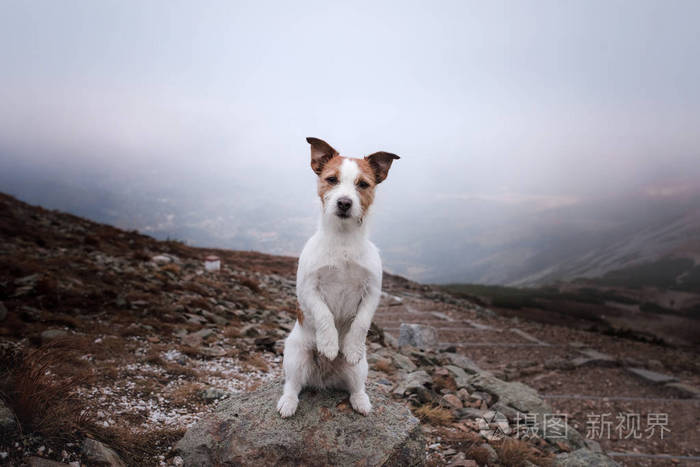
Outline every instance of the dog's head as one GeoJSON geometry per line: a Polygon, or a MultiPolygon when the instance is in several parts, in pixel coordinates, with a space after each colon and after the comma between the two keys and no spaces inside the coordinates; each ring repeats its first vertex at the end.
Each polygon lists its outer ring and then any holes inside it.
{"type": "Polygon", "coordinates": [[[385,152],[377,152],[362,159],[343,157],[325,141],[311,137],[306,140],[311,146],[311,167],[318,176],[318,193],[323,205],[323,215],[336,218],[341,222],[350,221],[361,223],[373,202],[376,185],[385,180],[394,159],[400,159],[397,155],[385,152]]]}

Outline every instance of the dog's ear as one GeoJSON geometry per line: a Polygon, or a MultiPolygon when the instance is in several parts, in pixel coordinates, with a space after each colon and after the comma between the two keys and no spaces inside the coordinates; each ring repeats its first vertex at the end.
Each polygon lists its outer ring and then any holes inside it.
{"type": "Polygon", "coordinates": [[[320,175],[324,166],[330,159],[339,154],[338,152],[327,143],[319,138],[307,137],[306,140],[311,146],[311,166],[313,171],[318,175],[320,175]]]}
{"type": "Polygon", "coordinates": [[[400,159],[400,157],[391,153],[380,151],[367,156],[364,159],[368,161],[374,172],[375,178],[375,183],[379,184],[386,179],[389,170],[394,159],[400,159]]]}

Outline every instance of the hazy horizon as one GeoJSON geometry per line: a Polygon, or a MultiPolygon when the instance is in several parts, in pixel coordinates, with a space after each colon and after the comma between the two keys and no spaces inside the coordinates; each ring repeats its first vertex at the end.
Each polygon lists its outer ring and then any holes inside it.
{"type": "MultiPolygon", "coordinates": [[[[518,236],[547,210],[594,206],[644,193],[652,198],[697,193],[700,177],[700,85],[700,42],[695,39],[700,2],[452,2],[276,3],[208,2],[9,2],[4,2],[0,19],[0,103],[1,192],[8,190],[46,204],[68,201],[53,193],[68,185],[95,199],[81,212],[128,226],[185,233],[196,227],[198,237],[228,247],[256,247],[268,252],[294,254],[315,224],[315,178],[309,167],[306,135],[323,138],[347,156],[360,156],[383,149],[401,155],[379,192],[374,227],[388,267],[416,278],[432,277],[405,255],[429,242],[463,242],[462,251],[504,235],[518,236]]],[[[471,260],[442,250],[428,253],[436,264],[471,260]]]]}

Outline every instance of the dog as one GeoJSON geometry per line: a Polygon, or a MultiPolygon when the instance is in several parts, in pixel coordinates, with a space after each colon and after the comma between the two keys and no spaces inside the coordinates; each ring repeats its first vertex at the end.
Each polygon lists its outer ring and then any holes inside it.
{"type": "Polygon", "coordinates": [[[385,152],[378,152],[359,159],[343,157],[325,141],[315,138],[306,138],[311,147],[311,168],[318,177],[318,193],[323,207],[317,232],[306,242],[299,259],[296,287],[299,306],[294,327],[285,341],[283,363],[285,381],[282,395],[277,404],[277,410],[284,419],[296,413],[299,394],[303,387],[346,389],[350,394],[350,404],[356,412],[367,416],[372,407],[365,390],[368,367],[365,350],[365,339],[381,295],[382,267],[378,249],[368,238],[367,226],[376,186],[385,180],[392,164],[399,156],[385,152]]]}

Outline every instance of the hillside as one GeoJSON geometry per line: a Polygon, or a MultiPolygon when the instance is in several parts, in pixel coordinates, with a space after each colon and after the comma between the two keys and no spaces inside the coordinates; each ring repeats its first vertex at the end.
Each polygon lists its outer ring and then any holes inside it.
{"type": "MultiPolygon", "coordinates": [[[[128,465],[180,465],[182,458],[172,448],[188,427],[207,415],[219,399],[281,379],[281,345],[293,322],[296,308],[294,281],[296,259],[250,252],[195,248],[175,241],[162,241],[62,213],[32,206],[0,194],[0,395],[15,415],[0,410],[0,460],[14,464],[40,465],[32,456],[67,463],[95,464],[87,438],[111,447],[128,465]],[[211,253],[222,258],[219,272],[205,272],[202,259],[211,253]]],[[[383,297],[369,339],[370,381],[385,393],[409,407],[420,420],[428,442],[426,453],[429,465],[564,465],[568,458],[602,459],[608,464],[609,458],[595,452],[600,446],[621,463],[641,465],[660,465],[699,458],[695,418],[700,372],[695,354],[685,349],[569,327],[567,323],[543,324],[501,314],[435,288],[386,274],[383,297]],[[664,410],[674,436],[628,439],[623,436],[585,439],[588,413],[634,411],[643,415],[664,410]],[[426,348],[396,347],[402,324],[432,325],[438,338],[426,348]],[[558,437],[539,429],[522,432],[526,415],[541,416],[551,413],[563,414],[567,433],[558,437]],[[630,370],[635,368],[673,375],[668,382],[652,383],[630,370]]]]}

